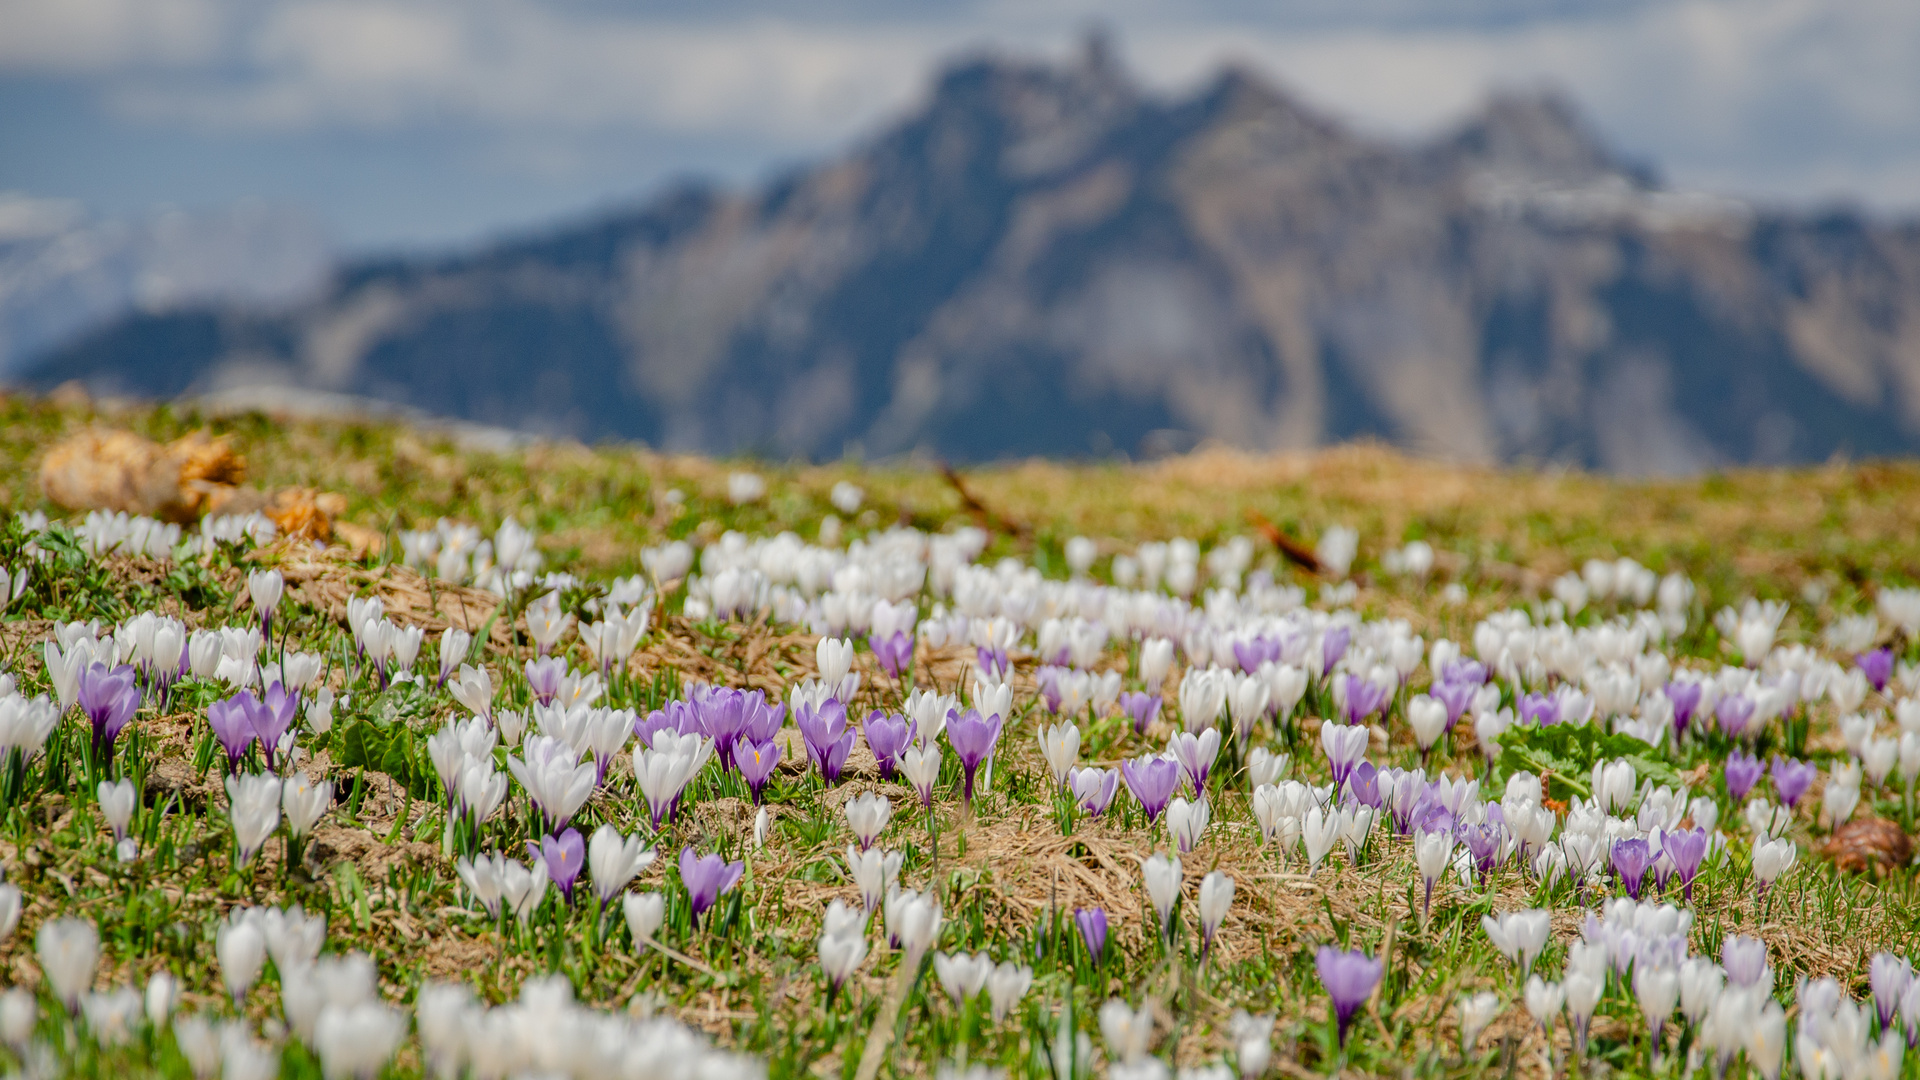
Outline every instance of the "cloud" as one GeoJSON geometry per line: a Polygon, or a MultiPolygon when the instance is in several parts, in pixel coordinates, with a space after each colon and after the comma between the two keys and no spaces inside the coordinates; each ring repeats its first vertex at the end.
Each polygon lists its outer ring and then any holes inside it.
{"type": "Polygon", "coordinates": [[[565,10],[520,0],[478,0],[461,4],[392,0],[303,0],[281,5],[247,32],[235,58],[240,71],[199,80],[152,76],[129,81],[114,94],[119,108],[144,118],[222,128],[285,130],[327,126],[382,127],[452,121],[509,128],[626,129],[758,136],[781,143],[813,145],[842,137],[910,100],[947,44],[940,30],[882,25],[809,26],[758,17],[722,23],[654,20],[565,10]]]}
{"type": "Polygon", "coordinates": [[[1251,62],[1332,114],[1382,132],[1415,135],[1460,118],[1493,87],[1546,81],[1565,87],[1613,140],[1683,180],[1807,197],[1838,192],[1911,204],[1920,158],[1920,8],[1906,0],[1674,0],[1670,3],[1472,0],[1440,8],[1413,0],[1300,0],[1281,8],[1230,0],[1196,6],[1159,0],[983,0],[900,8],[846,0],[813,20],[777,16],[760,0],[662,9],[510,0],[0,0],[0,72],[65,73],[99,87],[118,112],[157,124],[230,131],[400,130],[454,123],[522,142],[654,133],[757,140],[772,155],[825,151],[914,102],[940,59],[975,45],[1062,52],[1093,18],[1116,28],[1124,54],[1157,86],[1191,85],[1229,57],[1251,62]]]}
{"type": "Polygon", "coordinates": [[[75,74],[107,73],[154,67],[176,67],[204,64],[217,58],[230,15],[219,0],[0,0],[0,72],[75,74]]]}

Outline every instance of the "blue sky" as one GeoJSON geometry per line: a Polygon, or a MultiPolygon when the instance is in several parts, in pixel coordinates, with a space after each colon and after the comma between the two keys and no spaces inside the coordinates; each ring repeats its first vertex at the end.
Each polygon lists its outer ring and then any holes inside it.
{"type": "Polygon", "coordinates": [[[914,104],[942,59],[982,48],[1058,57],[1097,19],[1115,32],[1123,58],[1147,85],[1174,94],[1231,60],[1252,64],[1323,111],[1378,134],[1414,138],[1462,118],[1492,87],[1553,83],[1569,92],[1616,147],[1656,165],[1673,185],[1793,205],[1845,200],[1888,214],[1920,214],[1920,5],[1910,0],[1290,0],[869,2],[840,0],[802,5],[736,0],[650,4],[563,0],[0,0],[0,190],[83,202],[94,214],[135,217],[159,206],[213,207],[245,199],[300,207],[317,214],[344,251],[454,245],[641,198],[676,176],[703,175],[741,183],[833,150],[914,104]]]}

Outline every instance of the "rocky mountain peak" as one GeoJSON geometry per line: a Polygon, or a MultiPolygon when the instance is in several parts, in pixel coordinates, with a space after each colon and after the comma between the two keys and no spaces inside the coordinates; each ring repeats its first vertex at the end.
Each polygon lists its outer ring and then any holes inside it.
{"type": "Polygon", "coordinates": [[[1633,171],[1608,147],[1570,99],[1554,89],[1497,92],[1471,117],[1439,144],[1442,155],[1468,167],[1518,181],[1563,184],[1582,184],[1610,175],[1630,175],[1633,171]]]}

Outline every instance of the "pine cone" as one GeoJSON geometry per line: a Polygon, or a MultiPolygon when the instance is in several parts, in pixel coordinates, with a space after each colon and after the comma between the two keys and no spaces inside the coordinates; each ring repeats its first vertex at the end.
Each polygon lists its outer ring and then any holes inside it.
{"type": "Polygon", "coordinates": [[[1913,857],[1912,839],[1896,823],[1880,818],[1866,818],[1851,821],[1841,826],[1821,846],[1821,852],[1841,869],[1852,872],[1878,871],[1907,865],[1913,857]]]}

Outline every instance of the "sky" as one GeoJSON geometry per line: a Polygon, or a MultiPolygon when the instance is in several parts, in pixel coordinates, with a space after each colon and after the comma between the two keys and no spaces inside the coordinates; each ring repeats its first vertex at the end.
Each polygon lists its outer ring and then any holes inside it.
{"type": "Polygon", "coordinates": [[[1229,61],[1251,66],[1327,114],[1382,137],[1421,139],[1463,119],[1492,89],[1552,86],[1565,91],[1622,153],[1655,166],[1670,185],[1801,207],[1844,202],[1887,216],[1920,216],[1920,4],[1910,0],[1082,0],[822,0],[804,5],[756,0],[547,0],[0,0],[0,190],[110,218],[261,202],[313,214],[345,253],[455,247],[640,200],[673,180],[697,176],[744,184],[834,152],[916,105],[942,63],[988,49],[1029,57],[1064,57],[1096,22],[1112,33],[1120,56],[1146,86],[1171,95],[1192,89],[1229,61]]]}

